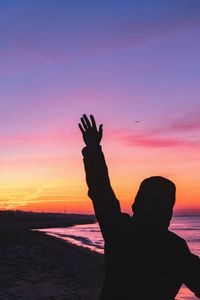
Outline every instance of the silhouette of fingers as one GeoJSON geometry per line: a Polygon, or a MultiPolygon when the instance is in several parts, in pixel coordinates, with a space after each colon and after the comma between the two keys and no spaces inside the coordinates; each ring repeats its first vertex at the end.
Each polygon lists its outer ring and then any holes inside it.
{"type": "Polygon", "coordinates": [[[85,130],[87,130],[88,127],[84,119],[83,118],[82,116],[81,119],[82,125],[85,130]]]}
{"type": "Polygon", "coordinates": [[[99,127],[99,133],[102,138],[103,130],[103,125],[102,123],[99,127]]]}
{"type": "Polygon", "coordinates": [[[79,123],[78,125],[80,130],[82,133],[83,135],[85,132],[81,124],[79,123]]]}
{"type": "Polygon", "coordinates": [[[92,126],[95,127],[93,128],[97,130],[96,123],[94,118],[93,115],[90,115],[90,120],[91,118],[92,126]]]}
{"type": "Polygon", "coordinates": [[[84,113],[83,116],[84,120],[89,128],[91,127],[91,126],[90,122],[88,118],[84,113]]]}

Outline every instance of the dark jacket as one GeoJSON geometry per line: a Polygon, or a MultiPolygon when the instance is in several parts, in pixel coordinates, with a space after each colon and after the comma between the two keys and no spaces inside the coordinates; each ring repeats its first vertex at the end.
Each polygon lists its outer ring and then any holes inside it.
{"type": "Polygon", "coordinates": [[[101,232],[105,242],[105,279],[100,299],[103,300],[127,300],[131,299],[142,300],[154,299],[155,300],[170,300],[174,299],[180,288],[183,283],[200,298],[200,261],[199,257],[191,253],[185,241],[181,238],[167,229],[159,231],[152,230],[138,225],[133,216],[131,217],[127,214],[121,212],[119,203],[112,189],[104,156],[100,146],[91,148],[86,147],[82,150],[86,175],[87,184],[89,188],[88,194],[93,203],[96,216],[100,226],[101,232]]]}

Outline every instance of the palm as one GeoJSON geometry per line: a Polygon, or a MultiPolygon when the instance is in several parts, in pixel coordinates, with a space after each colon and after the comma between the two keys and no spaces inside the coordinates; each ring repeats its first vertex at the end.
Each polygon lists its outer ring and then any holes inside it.
{"type": "Polygon", "coordinates": [[[90,115],[91,122],[88,118],[85,113],[81,119],[81,123],[78,124],[83,136],[83,139],[86,145],[89,146],[95,146],[100,144],[102,137],[102,132],[103,134],[102,127],[103,126],[102,123],[99,127],[99,130],[97,130],[96,123],[94,118],[93,115],[90,115]]]}

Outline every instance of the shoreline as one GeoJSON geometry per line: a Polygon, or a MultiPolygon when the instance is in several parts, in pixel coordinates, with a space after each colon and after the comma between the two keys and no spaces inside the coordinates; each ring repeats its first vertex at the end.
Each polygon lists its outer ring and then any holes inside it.
{"type": "MultiPolygon", "coordinates": [[[[104,255],[83,247],[71,243],[54,236],[49,235],[44,232],[39,231],[40,229],[58,227],[70,227],[74,225],[87,224],[92,224],[97,221],[92,218],[84,217],[78,218],[76,215],[73,219],[71,215],[63,221],[54,219],[51,223],[50,220],[39,220],[39,222],[34,220],[26,222],[1,222],[0,227],[0,257],[1,261],[0,268],[0,299],[7,300],[98,300],[100,292],[102,287],[104,275],[104,255]],[[37,222],[42,227],[35,226],[37,222]]],[[[185,291],[184,288],[181,292],[183,299],[196,299],[188,294],[188,297],[184,295],[185,291]]],[[[179,294],[176,299],[182,299],[179,294]]]]}
{"type": "Polygon", "coordinates": [[[85,255],[87,255],[93,257],[95,259],[99,259],[103,264],[103,257],[104,255],[95,251],[89,249],[89,248],[81,246],[76,245],[67,241],[52,235],[50,235],[44,232],[38,231],[40,230],[32,230],[30,231],[36,232],[42,236],[44,238],[49,238],[55,242],[56,242],[64,247],[66,247],[66,246],[85,255]]]}
{"type": "MultiPolygon", "coordinates": [[[[104,267],[103,260],[103,255],[90,250],[70,243],[36,230],[33,228],[29,230],[28,226],[9,229],[5,231],[5,226],[1,226],[0,235],[1,242],[0,247],[0,257],[1,261],[0,268],[0,299],[7,300],[82,300],[98,300],[103,282],[104,267]]],[[[75,222],[69,226],[80,224],[80,222],[75,222]]]]}
{"type": "MultiPolygon", "coordinates": [[[[69,241],[66,241],[66,240],[50,234],[49,236],[48,233],[44,232],[47,236],[55,238],[58,242],[64,243],[63,244],[67,243],[79,251],[83,251],[85,254],[90,255],[95,255],[95,253],[98,255],[95,257],[100,257],[103,259],[103,254],[99,253],[98,253],[94,251],[83,246],[75,245],[69,241]]],[[[196,299],[196,298],[192,292],[183,284],[181,288],[176,296],[176,300],[187,299],[189,300],[196,299]]],[[[179,216],[177,217],[181,217],[185,218],[186,217],[184,214],[183,216],[179,216]]],[[[192,215],[192,217],[196,217],[196,215],[192,215]]],[[[190,215],[189,217],[191,217],[190,215]]],[[[103,260],[102,261],[103,264],[103,260]]]]}

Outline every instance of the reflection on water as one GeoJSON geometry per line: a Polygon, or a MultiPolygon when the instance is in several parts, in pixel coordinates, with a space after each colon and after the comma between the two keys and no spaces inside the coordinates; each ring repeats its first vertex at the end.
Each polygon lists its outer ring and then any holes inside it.
{"type": "Polygon", "coordinates": [[[174,232],[178,235],[186,240],[189,247],[192,252],[197,255],[200,256],[200,216],[175,216],[177,217],[173,217],[172,222],[171,220],[170,230],[174,232]]]}
{"type": "Polygon", "coordinates": [[[76,225],[72,227],[64,228],[54,228],[42,229],[38,230],[48,234],[56,237],[76,245],[79,246],[90,249],[90,250],[95,251],[99,253],[104,253],[104,243],[99,227],[97,223],[93,224],[76,225]]]}
{"type": "MultiPolygon", "coordinates": [[[[76,245],[83,247],[88,248],[93,251],[104,254],[104,242],[97,223],[94,224],[76,225],[72,227],[66,228],[53,228],[41,229],[41,231],[76,245]]],[[[196,255],[200,256],[200,216],[174,216],[171,222],[170,230],[174,232],[186,240],[191,251],[196,255]]],[[[178,300],[197,300],[193,293],[184,286],[180,290],[176,298],[178,300]]]]}
{"type": "Polygon", "coordinates": [[[196,300],[199,298],[196,298],[192,292],[184,286],[183,285],[179,292],[177,296],[176,295],[176,300],[196,300]]]}

